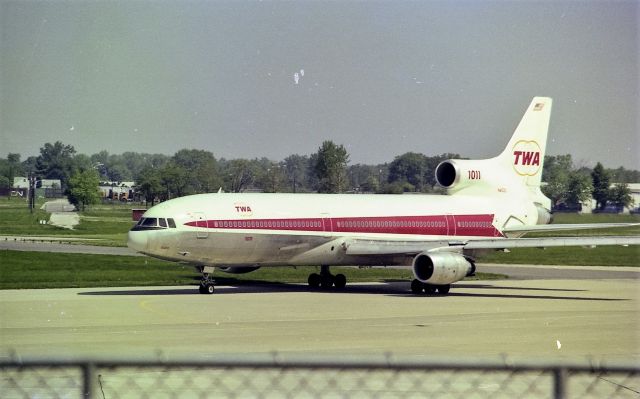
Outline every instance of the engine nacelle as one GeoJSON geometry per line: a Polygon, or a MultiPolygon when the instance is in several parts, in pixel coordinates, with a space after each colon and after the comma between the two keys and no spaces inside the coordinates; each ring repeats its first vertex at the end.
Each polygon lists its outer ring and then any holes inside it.
{"type": "Polygon", "coordinates": [[[441,162],[435,169],[435,177],[438,184],[446,189],[451,193],[459,192],[463,190],[478,193],[493,193],[504,191],[507,186],[516,187],[511,177],[499,167],[497,167],[494,160],[466,160],[452,159],[441,162]]]}
{"type": "Polygon", "coordinates": [[[442,162],[435,168],[435,177],[438,184],[443,187],[448,189],[457,191],[464,188],[472,186],[483,186],[492,181],[498,174],[494,171],[490,160],[468,160],[450,159],[442,162]]]}
{"type": "Polygon", "coordinates": [[[455,161],[451,160],[447,160],[440,163],[436,168],[435,173],[435,177],[438,184],[443,187],[447,188],[451,188],[458,184],[460,180],[460,171],[455,161]]]}
{"type": "Polygon", "coordinates": [[[424,283],[435,285],[443,285],[452,283],[461,280],[468,275],[472,275],[475,271],[475,266],[464,257],[455,253],[441,252],[428,253],[424,252],[417,255],[413,261],[413,272],[416,279],[424,283]]]}
{"type": "Polygon", "coordinates": [[[238,266],[234,267],[219,267],[218,269],[224,272],[231,274],[243,274],[251,272],[259,269],[261,267],[259,266],[238,266]]]}

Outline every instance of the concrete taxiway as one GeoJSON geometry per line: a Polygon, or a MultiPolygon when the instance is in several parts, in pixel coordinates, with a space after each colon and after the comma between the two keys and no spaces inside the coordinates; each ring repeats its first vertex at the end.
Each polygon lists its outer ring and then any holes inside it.
{"type": "Polygon", "coordinates": [[[416,296],[409,293],[407,283],[375,284],[351,284],[343,292],[312,292],[302,285],[219,286],[214,295],[200,295],[195,287],[54,289],[0,291],[0,357],[21,356],[137,357],[145,356],[209,358],[221,353],[267,353],[275,351],[286,354],[381,354],[387,352],[428,357],[500,358],[504,356],[512,360],[573,360],[640,361],[640,290],[636,278],[571,280],[565,279],[465,282],[455,284],[449,296],[441,297],[416,296]]]}

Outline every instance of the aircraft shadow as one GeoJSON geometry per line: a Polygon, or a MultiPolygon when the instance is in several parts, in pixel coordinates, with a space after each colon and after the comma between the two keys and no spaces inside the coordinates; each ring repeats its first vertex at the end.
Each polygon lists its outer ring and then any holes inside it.
{"type": "Polygon", "coordinates": [[[494,286],[487,284],[461,284],[456,287],[461,288],[488,288],[496,290],[516,290],[539,291],[546,291],[569,292],[585,292],[588,290],[580,289],[565,289],[549,288],[527,287],[521,287],[499,286],[494,286]]]}
{"type": "MultiPolygon", "coordinates": [[[[417,299],[442,300],[453,297],[495,298],[514,299],[532,299],[590,301],[626,301],[626,299],[567,296],[560,296],[559,292],[585,292],[588,290],[568,289],[557,289],[518,287],[499,287],[488,284],[465,284],[452,287],[451,291],[447,296],[429,295],[416,295],[410,292],[408,282],[386,282],[382,284],[352,284],[341,290],[330,289],[330,290],[311,289],[304,284],[270,283],[250,283],[245,281],[243,284],[225,285],[216,286],[215,295],[247,294],[292,293],[317,293],[330,295],[335,293],[360,295],[367,294],[384,295],[417,299]],[[510,290],[523,292],[521,293],[507,293],[481,292],[485,290],[510,290]],[[532,291],[537,292],[557,292],[557,295],[528,293],[532,291]],[[473,289],[479,292],[459,292],[460,289],[473,289]]],[[[130,289],[124,288],[105,291],[89,291],[77,293],[82,296],[157,296],[180,295],[203,295],[198,292],[197,286],[187,286],[172,288],[150,289],[140,288],[130,289]]]]}

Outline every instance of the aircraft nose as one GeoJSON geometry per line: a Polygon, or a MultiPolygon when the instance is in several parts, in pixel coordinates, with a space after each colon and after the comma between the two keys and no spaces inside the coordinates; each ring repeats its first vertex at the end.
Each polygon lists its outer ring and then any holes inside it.
{"type": "Polygon", "coordinates": [[[138,252],[142,252],[146,251],[147,247],[148,240],[147,235],[145,231],[129,231],[128,235],[128,239],[127,243],[128,247],[138,252]]]}

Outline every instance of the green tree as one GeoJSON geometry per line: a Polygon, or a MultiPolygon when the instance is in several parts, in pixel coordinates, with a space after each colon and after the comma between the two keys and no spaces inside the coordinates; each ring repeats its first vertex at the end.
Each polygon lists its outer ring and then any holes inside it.
{"type": "Polygon", "coordinates": [[[130,176],[136,181],[137,181],[142,171],[146,168],[151,167],[159,170],[161,168],[169,161],[170,157],[162,154],[150,154],[131,152],[124,152],[120,157],[119,162],[123,163],[127,170],[129,170],[130,176]]]}
{"type": "Polygon", "coordinates": [[[93,166],[99,173],[101,179],[108,181],[119,182],[131,180],[134,174],[129,169],[123,155],[110,155],[107,151],[103,150],[98,153],[91,155],[90,160],[93,166]]]}
{"type": "Polygon", "coordinates": [[[618,207],[620,208],[629,207],[633,206],[634,202],[629,186],[625,183],[616,183],[611,190],[610,195],[610,201],[618,207]]]}
{"type": "Polygon", "coordinates": [[[164,189],[162,197],[163,200],[184,196],[187,185],[187,172],[184,167],[171,160],[160,170],[160,181],[164,189]]]}
{"type": "Polygon", "coordinates": [[[208,151],[192,149],[182,149],[174,154],[172,161],[178,166],[184,169],[186,182],[184,190],[186,194],[204,193],[217,191],[222,185],[222,181],[219,175],[217,161],[212,153],[208,151]]]}
{"type": "Polygon", "coordinates": [[[591,199],[592,186],[592,182],[589,176],[579,171],[573,171],[569,174],[566,193],[564,199],[567,204],[575,207],[591,199]]]}
{"type": "Polygon", "coordinates": [[[346,170],[349,156],[343,145],[337,145],[331,141],[324,141],[322,145],[318,150],[315,157],[314,171],[319,181],[318,188],[318,192],[323,193],[339,193],[345,191],[348,182],[346,170]]]}
{"type": "Polygon", "coordinates": [[[88,169],[79,171],[70,177],[68,183],[68,200],[77,207],[80,207],[83,212],[86,206],[98,203],[100,198],[99,191],[98,193],[99,178],[97,172],[92,169],[88,169]]]}
{"type": "Polygon", "coordinates": [[[47,142],[40,150],[40,154],[36,160],[36,170],[40,177],[50,179],[60,179],[63,188],[66,188],[70,177],[74,170],[74,156],[76,152],[75,148],[70,145],[64,145],[61,141],[57,141],[53,144],[47,142]]]}
{"type": "Polygon", "coordinates": [[[615,169],[607,169],[610,175],[613,182],[622,183],[633,183],[640,182],[640,171],[636,170],[629,170],[622,167],[615,169]]]}
{"type": "Polygon", "coordinates": [[[422,191],[424,184],[424,179],[427,166],[426,163],[426,156],[422,154],[410,152],[395,157],[389,166],[388,184],[400,183],[401,186],[413,188],[409,191],[422,191]],[[410,186],[403,184],[407,182],[410,186]]]}
{"type": "Polygon", "coordinates": [[[593,186],[592,196],[596,201],[596,209],[602,210],[606,207],[607,203],[610,198],[611,194],[610,185],[610,178],[609,174],[599,161],[594,168],[591,174],[593,186]]]}
{"type": "Polygon", "coordinates": [[[16,153],[9,153],[7,157],[7,172],[5,175],[10,182],[10,185],[12,185],[15,177],[20,176],[24,174],[24,170],[20,161],[20,154],[16,153]]]}
{"type": "Polygon", "coordinates": [[[401,194],[407,192],[414,192],[416,187],[406,181],[396,181],[392,183],[388,183],[381,187],[380,192],[386,194],[401,194]]]}
{"type": "Polygon", "coordinates": [[[10,182],[9,178],[3,175],[0,175],[0,188],[5,189],[9,188],[11,187],[13,182],[10,182]]]}
{"type": "Polygon", "coordinates": [[[36,174],[37,174],[37,157],[35,156],[29,156],[26,160],[21,163],[22,169],[25,177],[26,176],[30,176],[36,174]]]}
{"type": "MultiPolygon", "coordinates": [[[[91,169],[96,170],[91,160],[87,155],[83,154],[75,154],[72,159],[70,173],[73,174],[77,173],[79,171],[91,169]]],[[[95,173],[98,173],[97,169],[95,173]]],[[[98,177],[99,179],[99,174],[98,177]]]]}
{"type": "Polygon", "coordinates": [[[132,175],[124,162],[116,161],[111,161],[107,169],[107,177],[109,181],[117,181],[115,182],[129,181],[132,179],[132,175]]]}
{"type": "Polygon", "coordinates": [[[380,190],[380,186],[379,169],[378,165],[372,165],[356,164],[348,167],[349,184],[355,191],[368,193],[377,192],[380,190]]]}
{"type": "Polygon", "coordinates": [[[259,162],[260,164],[256,178],[256,185],[264,192],[270,193],[281,192],[284,187],[286,187],[286,175],[284,171],[284,164],[277,163],[264,158],[259,162]]]}
{"type": "Polygon", "coordinates": [[[284,171],[287,183],[290,188],[288,191],[295,193],[308,191],[307,182],[308,181],[307,174],[309,167],[309,157],[294,154],[285,158],[283,162],[284,171]]]}
{"type": "Polygon", "coordinates": [[[140,171],[136,183],[139,193],[144,197],[146,202],[151,204],[152,207],[155,203],[155,199],[159,197],[163,189],[162,183],[159,170],[149,166],[148,166],[140,171]]]}
{"type": "Polygon", "coordinates": [[[108,175],[109,153],[105,150],[103,150],[98,153],[94,154],[90,156],[90,160],[92,164],[98,172],[101,179],[106,180],[111,180],[108,175]]]}
{"type": "Polygon", "coordinates": [[[573,164],[572,157],[569,153],[565,155],[551,156],[545,156],[544,163],[542,180],[546,183],[542,188],[542,191],[547,197],[551,199],[553,205],[557,205],[566,201],[566,196],[570,178],[571,171],[573,170],[573,164]]]}
{"type": "Polygon", "coordinates": [[[244,159],[236,159],[224,162],[225,166],[223,170],[225,185],[227,191],[234,192],[242,192],[251,186],[255,180],[256,176],[255,164],[248,160],[244,159]]]}

